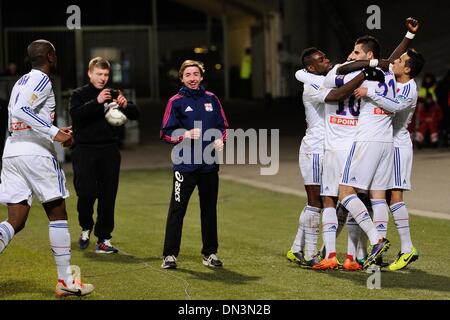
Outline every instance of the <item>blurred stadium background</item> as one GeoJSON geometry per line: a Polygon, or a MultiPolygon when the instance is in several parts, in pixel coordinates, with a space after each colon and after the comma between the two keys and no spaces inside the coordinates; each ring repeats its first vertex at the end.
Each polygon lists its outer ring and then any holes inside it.
{"type": "MultiPolygon", "coordinates": [[[[87,82],[86,65],[93,56],[103,55],[113,63],[112,86],[121,88],[144,108],[154,103],[158,106],[178,89],[177,69],[183,59],[194,58],[205,62],[207,71],[204,85],[224,100],[246,100],[255,102],[262,106],[300,106],[300,86],[293,76],[300,65],[299,55],[304,47],[315,46],[326,52],[334,62],[344,61],[356,38],[364,33],[376,36],[381,42],[383,56],[387,56],[404,35],[404,19],[411,15],[421,21],[420,33],[414,41],[414,46],[423,53],[427,61],[425,72],[434,73],[439,80],[450,70],[450,30],[446,22],[450,4],[436,0],[424,2],[363,1],[295,0],[129,0],[121,4],[108,0],[86,1],[65,0],[29,3],[25,7],[21,2],[0,0],[0,73],[9,75],[7,67],[10,63],[16,64],[17,70],[13,77],[0,79],[0,99],[7,100],[11,83],[17,75],[22,74],[29,69],[26,59],[26,45],[36,38],[46,38],[54,43],[59,54],[58,76],[55,82],[59,110],[58,121],[68,122],[67,100],[71,90],[87,82]],[[246,86],[240,76],[241,61],[247,48],[251,49],[252,67],[251,85],[246,86]],[[366,22],[370,15],[366,9],[375,3],[381,10],[381,29],[367,30],[366,22]],[[68,7],[74,4],[81,8],[81,29],[69,30],[65,24],[71,14],[66,12],[68,7]]],[[[145,118],[139,127],[129,130],[127,142],[136,143],[145,139],[149,127],[145,118]],[[136,133],[140,128],[141,136],[136,133]]],[[[300,136],[305,127],[302,122],[297,132],[300,136]]]]}
{"type": "MultiPolygon", "coordinates": [[[[85,83],[87,62],[94,56],[101,54],[113,62],[112,85],[124,89],[138,99],[157,101],[170,97],[180,87],[176,72],[181,61],[187,58],[195,58],[206,63],[207,75],[204,80],[207,87],[225,100],[244,98],[259,99],[267,104],[299,96],[300,85],[292,77],[300,65],[299,56],[302,49],[309,46],[316,46],[328,54],[334,62],[344,61],[357,36],[368,33],[377,37],[381,42],[383,56],[387,56],[404,35],[404,19],[411,15],[421,21],[420,33],[413,43],[427,58],[426,72],[431,72],[441,79],[450,68],[450,32],[446,21],[450,4],[436,0],[410,3],[387,1],[377,1],[285,0],[129,0],[121,4],[110,1],[80,1],[70,0],[38,2],[24,5],[20,2],[0,0],[0,72],[5,73],[8,63],[16,63],[18,75],[29,70],[25,57],[27,43],[37,38],[46,38],[54,43],[59,54],[59,65],[58,70],[61,99],[65,100],[72,89],[85,83]],[[251,94],[241,83],[239,68],[246,48],[251,48],[252,63],[251,94]],[[65,11],[73,3],[81,8],[81,29],[70,30],[65,26],[70,14],[65,11]],[[368,30],[365,23],[371,14],[366,12],[367,8],[375,3],[381,10],[381,29],[368,30]]],[[[9,91],[2,88],[0,98],[5,99],[9,91]]],[[[59,118],[64,118],[66,109],[62,108],[59,118]]]]}
{"type": "MultiPolygon", "coordinates": [[[[232,128],[280,128],[280,174],[261,178],[258,167],[224,166],[222,172],[229,177],[238,177],[243,181],[255,181],[269,189],[299,195],[294,191],[303,189],[301,178],[298,172],[298,148],[306,126],[301,97],[301,87],[294,77],[294,72],[300,68],[300,54],[304,47],[316,46],[325,52],[334,62],[343,62],[353,47],[354,40],[360,35],[369,34],[378,38],[382,46],[382,56],[387,57],[405,34],[404,20],[410,16],[419,20],[422,26],[412,45],[424,54],[427,62],[421,76],[428,72],[441,81],[450,71],[450,30],[448,23],[450,3],[436,0],[415,2],[393,1],[271,0],[129,0],[122,2],[102,0],[81,1],[67,0],[24,3],[18,1],[0,0],[0,101],[1,119],[0,136],[6,133],[7,100],[14,82],[31,67],[26,60],[26,47],[33,40],[44,37],[55,44],[59,62],[54,84],[57,101],[57,126],[69,124],[68,101],[71,91],[87,82],[87,63],[93,56],[102,55],[113,63],[110,86],[124,90],[126,96],[137,102],[142,114],[140,121],[127,123],[124,135],[123,169],[170,167],[170,148],[159,141],[159,129],[167,99],[178,91],[180,84],[177,73],[182,61],[190,58],[203,61],[206,65],[205,86],[221,99],[232,128]],[[81,29],[69,30],[65,24],[71,13],[65,12],[70,5],[78,5],[81,10],[81,29]],[[368,30],[366,23],[371,14],[366,9],[375,4],[381,8],[381,29],[368,30]],[[252,75],[249,81],[240,77],[241,64],[247,47],[251,50],[252,75]],[[17,66],[17,70],[8,66],[12,63],[17,66]]],[[[411,207],[425,212],[434,211],[450,216],[449,198],[441,193],[450,189],[450,180],[447,173],[450,162],[448,143],[449,106],[440,105],[444,114],[440,144],[438,149],[416,150],[413,177],[414,191],[406,196],[411,207]]],[[[303,203],[297,203],[284,210],[282,234],[286,235],[272,251],[276,256],[273,263],[278,263],[288,247],[296,228],[298,210],[303,203]]],[[[441,278],[422,280],[441,290],[441,283],[448,287],[447,271],[442,271],[441,278]]],[[[424,235],[434,228],[433,221],[421,231],[428,247],[436,240],[424,235]]],[[[158,234],[152,254],[158,255],[162,235],[158,234]]],[[[59,149],[60,161],[70,160],[69,152],[59,149]]],[[[157,204],[164,207],[158,219],[165,219],[166,204],[157,204]]],[[[169,187],[165,186],[159,191],[168,197],[169,187]]],[[[74,225],[72,237],[76,237],[78,231],[74,225]]],[[[71,220],[75,221],[75,212],[73,207],[71,220]]],[[[407,287],[409,278],[404,277],[403,281],[407,287]]],[[[47,241],[41,245],[45,253],[47,241]]],[[[125,206],[126,202],[119,202],[118,206],[125,206]]],[[[11,258],[15,251],[8,251],[11,258]]]]}

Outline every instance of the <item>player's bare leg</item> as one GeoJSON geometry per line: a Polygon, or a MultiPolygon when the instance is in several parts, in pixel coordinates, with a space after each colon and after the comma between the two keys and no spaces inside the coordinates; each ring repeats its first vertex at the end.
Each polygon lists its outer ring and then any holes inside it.
{"type": "Polygon", "coordinates": [[[25,200],[21,202],[16,204],[8,204],[8,219],[0,224],[0,253],[3,252],[8,245],[11,241],[15,234],[21,231],[25,226],[28,216],[30,209],[29,203],[25,200]]]}
{"type": "Polygon", "coordinates": [[[67,213],[64,199],[59,199],[46,203],[44,203],[43,206],[45,210],[48,217],[49,221],[66,220],[67,220],[67,213]]]}
{"type": "Polygon", "coordinates": [[[8,204],[8,223],[10,223],[12,227],[13,227],[16,234],[22,230],[25,226],[28,216],[30,210],[30,206],[28,204],[26,200],[16,204],[8,204]]]}
{"type": "Polygon", "coordinates": [[[322,200],[320,194],[320,185],[305,185],[305,190],[307,194],[307,201],[308,205],[317,208],[322,208],[322,200]]]}

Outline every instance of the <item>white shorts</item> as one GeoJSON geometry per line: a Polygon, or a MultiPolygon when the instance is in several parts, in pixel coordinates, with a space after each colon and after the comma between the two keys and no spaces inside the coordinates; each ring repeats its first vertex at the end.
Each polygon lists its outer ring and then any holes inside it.
{"type": "Polygon", "coordinates": [[[412,148],[406,148],[394,147],[394,156],[393,177],[393,181],[392,188],[396,189],[411,190],[411,174],[412,168],[413,152],[412,148]]]}
{"type": "Polygon", "coordinates": [[[323,154],[317,153],[299,153],[299,163],[301,174],[304,180],[304,185],[321,185],[322,165],[323,158],[323,154]]]}
{"type": "Polygon", "coordinates": [[[326,150],[324,154],[322,178],[321,196],[325,196],[338,197],[338,191],[346,159],[348,154],[348,150],[326,150]]]}
{"type": "Polygon", "coordinates": [[[69,193],[66,187],[66,181],[64,173],[57,160],[51,157],[39,156],[18,156],[3,158],[3,166],[1,174],[0,195],[0,203],[6,204],[10,203],[14,204],[27,200],[30,207],[32,203],[32,196],[35,195],[41,203],[51,202],[51,201],[62,198],[64,199],[68,197],[69,193]]]}
{"type": "Polygon", "coordinates": [[[362,142],[358,141],[353,143],[353,145],[348,155],[340,184],[350,186],[364,190],[388,190],[392,188],[393,155],[394,151],[392,143],[378,142],[362,142]]]}

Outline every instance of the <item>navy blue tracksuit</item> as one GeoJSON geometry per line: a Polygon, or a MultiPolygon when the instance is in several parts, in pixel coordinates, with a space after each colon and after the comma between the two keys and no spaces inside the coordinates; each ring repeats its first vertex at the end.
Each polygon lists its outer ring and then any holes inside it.
{"type": "Polygon", "coordinates": [[[167,221],[163,256],[171,255],[178,256],[180,248],[183,222],[190,197],[196,186],[198,187],[200,202],[202,238],[203,243],[202,254],[209,255],[217,252],[218,247],[217,226],[218,171],[220,166],[216,163],[208,164],[203,161],[194,164],[194,143],[200,143],[202,151],[217,138],[222,138],[225,143],[228,123],[219,100],[215,95],[207,91],[202,86],[196,91],[183,86],[176,95],[169,100],[165,112],[160,134],[161,139],[171,144],[177,144],[183,141],[183,131],[194,129],[194,121],[201,121],[202,134],[209,129],[219,129],[222,137],[214,137],[207,141],[198,140],[184,141],[183,150],[190,154],[182,158],[189,160],[173,164],[173,188],[167,221]]]}

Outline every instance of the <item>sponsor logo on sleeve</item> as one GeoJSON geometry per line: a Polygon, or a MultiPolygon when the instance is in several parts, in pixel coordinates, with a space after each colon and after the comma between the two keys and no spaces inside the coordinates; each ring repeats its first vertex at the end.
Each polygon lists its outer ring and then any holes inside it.
{"type": "Polygon", "coordinates": [[[386,111],[379,107],[374,107],[373,112],[374,115],[392,115],[393,113],[386,111]]]}

